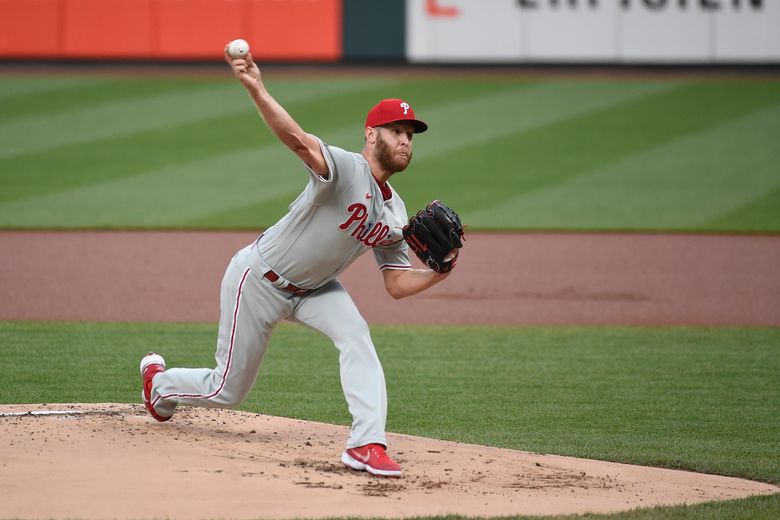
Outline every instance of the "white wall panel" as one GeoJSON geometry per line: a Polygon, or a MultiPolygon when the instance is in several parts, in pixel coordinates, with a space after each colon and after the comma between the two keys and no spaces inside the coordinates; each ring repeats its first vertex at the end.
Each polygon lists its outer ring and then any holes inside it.
{"type": "Polygon", "coordinates": [[[765,6],[762,11],[758,11],[744,8],[736,10],[725,10],[714,15],[715,21],[714,56],[717,61],[763,61],[780,56],[780,0],[765,0],[765,6]]]}
{"type": "Polygon", "coordinates": [[[626,63],[661,63],[780,62],[780,0],[434,0],[406,0],[407,32],[407,58],[413,62],[525,62],[588,61],[626,63]]]}
{"type": "Polygon", "coordinates": [[[711,54],[711,28],[713,24],[712,15],[702,11],[669,9],[658,11],[637,8],[622,12],[619,22],[619,54],[622,61],[632,62],[685,61],[709,61],[711,54]]]}
{"type": "Polygon", "coordinates": [[[617,23],[619,10],[615,2],[595,8],[584,2],[571,9],[538,9],[521,12],[520,16],[527,20],[530,40],[528,58],[535,61],[549,61],[612,60],[618,58],[617,23]]]}
{"type": "Polygon", "coordinates": [[[478,62],[515,61],[528,53],[528,39],[522,37],[524,31],[515,0],[489,0],[485,1],[463,0],[439,0],[437,4],[443,8],[458,9],[457,17],[437,16],[429,13],[427,7],[428,3],[424,0],[407,0],[407,56],[412,61],[457,61],[478,62]]]}

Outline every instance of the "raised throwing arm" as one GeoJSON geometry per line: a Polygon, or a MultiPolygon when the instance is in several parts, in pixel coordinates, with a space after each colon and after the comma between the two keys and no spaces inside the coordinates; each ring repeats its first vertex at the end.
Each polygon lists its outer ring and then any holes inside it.
{"type": "Polygon", "coordinates": [[[246,89],[254,102],[261,117],[282,143],[302,159],[316,173],[325,179],[329,177],[328,167],[317,139],[303,130],[287,111],[273,98],[264,85],[259,68],[254,62],[250,53],[244,58],[232,58],[228,53],[228,46],[226,45],[224,55],[234,74],[246,89]]]}

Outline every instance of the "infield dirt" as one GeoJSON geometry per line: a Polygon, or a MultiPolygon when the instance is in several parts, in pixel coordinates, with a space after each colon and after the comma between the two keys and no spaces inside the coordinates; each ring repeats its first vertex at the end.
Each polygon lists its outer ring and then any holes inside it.
{"type": "MultiPolygon", "coordinates": [[[[372,255],[364,255],[340,277],[369,323],[534,324],[755,325],[780,327],[780,236],[730,235],[583,233],[468,233],[456,270],[446,282],[416,296],[397,302],[387,295],[372,255]]],[[[0,302],[0,320],[67,320],[216,322],[219,315],[219,287],[225,268],[236,251],[256,238],[257,232],[104,232],[0,231],[0,282],[4,295],[0,302]]]]}

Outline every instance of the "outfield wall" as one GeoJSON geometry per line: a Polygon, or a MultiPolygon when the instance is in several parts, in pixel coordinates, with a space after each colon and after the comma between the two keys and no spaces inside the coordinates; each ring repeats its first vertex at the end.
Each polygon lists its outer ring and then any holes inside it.
{"type": "Polygon", "coordinates": [[[675,63],[711,64],[724,63],[780,63],[780,0],[0,0],[0,59],[65,60],[71,59],[124,60],[220,60],[223,43],[239,36],[250,41],[255,57],[266,61],[387,61],[421,63],[675,63]]]}
{"type": "Polygon", "coordinates": [[[408,0],[407,56],[411,62],[564,62],[665,63],[780,62],[780,0],[490,0],[481,2],[472,0],[408,0]]]}

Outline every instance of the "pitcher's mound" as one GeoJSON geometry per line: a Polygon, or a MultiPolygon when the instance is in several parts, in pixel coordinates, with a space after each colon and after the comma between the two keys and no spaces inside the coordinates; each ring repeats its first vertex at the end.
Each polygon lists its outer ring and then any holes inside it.
{"type": "Polygon", "coordinates": [[[383,479],[346,469],[338,462],[349,430],[345,427],[224,410],[181,408],[169,423],[156,423],[140,405],[101,404],[53,405],[0,405],[0,489],[4,489],[3,515],[7,517],[94,518],[268,518],[360,516],[391,517],[455,514],[477,516],[609,512],[649,506],[729,499],[780,492],[777,486],[732,478],[531,453],[389,434],[389,452],[406,471],[401,479],[383,479]]]}

